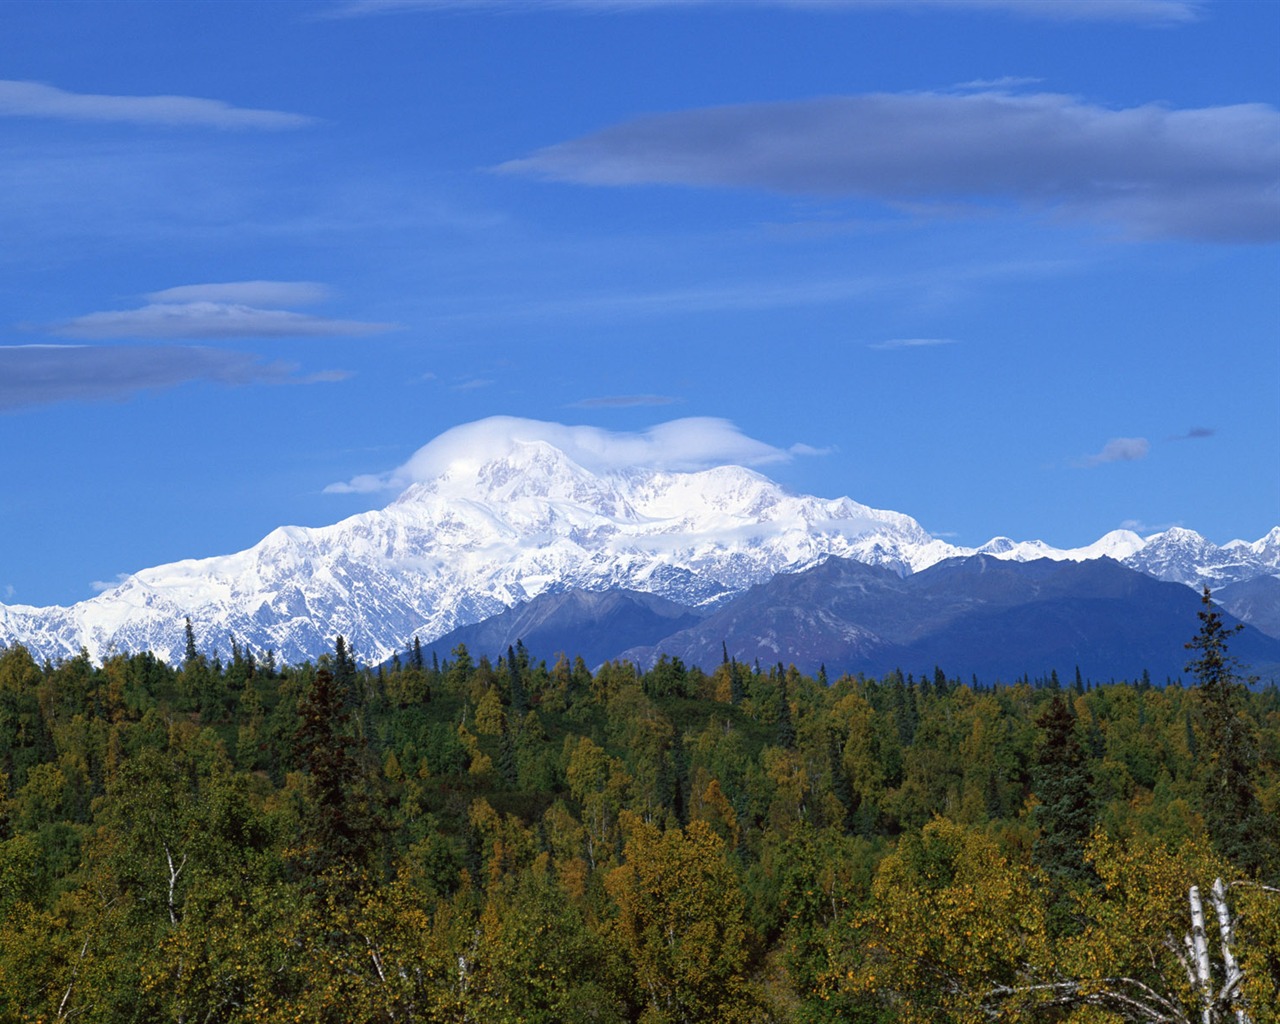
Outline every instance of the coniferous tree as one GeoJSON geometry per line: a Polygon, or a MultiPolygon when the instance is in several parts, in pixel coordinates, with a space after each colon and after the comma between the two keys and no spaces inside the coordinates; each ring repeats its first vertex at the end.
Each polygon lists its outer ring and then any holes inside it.
{"type": "Polygon", "coordinates": [[[840,823],[846,832],[851,829],[860,800],[852,787],[843,763],[843,753],[840,735],[836,729],[828,728],[828,762],[832,783],[832,793],[845,809],[844,820],[840,823]]]}
{"type": "Polygon", "coordinates": [[[524,685],[522,668],[517,659],[514,648],[509,645],[508,650],[508,667],[510,698],[510,705],[513,713],[522,719],[528,708],[528,696],[524,685]]]}
{"type": "Polygon", "coordinates": [[[778,746],[787,749],[794,749],[796,745],[796,733],[790,710],[787,677],[779,664],[779,686],[778,707],[776,725],[776,742],[778,746]]]}
{"type": "Polygon", "coordinates": [[[363,786],[344,692],[338,687],[335,675],[321,667],[298,705],[299,724],[295,738],[295,755],[307,773],[310,814],[303,820],[297,861],[304,875],[315,881],[336,876],[350,876],[370,866],[381,826],[367,787],[363,786]]]}
{"type": "Polygon", "coordinates": [[[194,661],[199,655],[196,645],[193,627],[190,617],[188,615],[185,620],[185,653],[184,658],[185,662],[190,663],[194,661]]]}
{"type": "Polygon", "coordinates": [[[1092,780],[1086,756],[1076,736],[1076,718],[1060,693],[1055,691],[1048,707],[1035,721],[1042,734],[1033,774],[1034,790],[1039,800],[1034,816],[1041,830],[1035,845],[1035,858],[1055,882],[1068,885],[1088,878],[1090,873],[1084,861],[1084,850],[1092,829],[1093,815],[1092,780]]]}
{"type": "Polygon", "coordinates": [[[736,658],[731,660],[730,693],[730,704],[736,706],[740,704],[746,695],[746,690],[744,676],[745,669],[737,663],[736,658]]]}
{"type": "Polygon", "coordinates": [[[350,708],[355,706],[358,702],[356,671],[354,660],[350,655],[344,638],[340,635],[336,638],[333,674],[333,683],[341,697],[345,707],[350,708]]]}
{"type": "Polygon", "coordinates": [[[1228,628],[1213,603],[1207,586],[1202,594],[1201,629],[1185,647],[1198,654],[1185,668],[1197,678],[1196,690],[1204,732],[1204,759],[1207,769],[1201,789],[1202,809],[1212,842],[1220,853],[1254,875],[1276,867],[1276,824],[1263,813],[1254,785],[1258,756],[1251,726],[1242,713],[1246,687],[1239,674],[1239,663],[1228,651],[1228,639],[1244,627],[1239,624],[1228,628]]]}
{"type": "Polygon", "coordinates": [[[499,723],[500,727],[498,769],[503,782],[511,789],[516,788],[518,781],[517,763],[515,753],[515,745],[509,728],[506,714],[500,714],[499,723]]]}

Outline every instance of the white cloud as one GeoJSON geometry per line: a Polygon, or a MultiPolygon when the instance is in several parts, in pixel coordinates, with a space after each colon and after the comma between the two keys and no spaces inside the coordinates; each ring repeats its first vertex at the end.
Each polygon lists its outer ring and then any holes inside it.
{"type": "Polygon", "coordinates": [[[1099,453],[1078,459],[1075,463],[1078,467],[1087,468],[1109,463],[1138,461],[1146,457],[1150,449],[1150,442],[1145,438],[1129,438],[1121,437],[1108,440],[1099,453]]]}
{"type": "Polygon", "coordinates": [[[386,473],[363,475],[325,487],[326,493],[371,493],[402,490],[413,483],[432,480],[448,472],[473,472],[485,463],[503,456],[519,443],[545,442],[565,452],[574,461],[593,472],[604,473],[636,468],[689,471],[727,464],[750,466],[788,461],[796,454],[814,454],[817,450],[801,445],[785,450],[748,437],[728,420],[705,417],[686,418],[662,423],[642,432],[615,432],[592,426],[576,426],[504,416],[497,416],[452,428],[422,447],[402,465],[386,473]]]}
{"type": "Polygon", "coordinates": [[[958,91],[1006,91],[1026,86],[1039,84],[1044,80],[1036,77],[1018,76],[1003,76],[995,79],[979,79],[957,84],[954,89],[958,91]]]}
{"type": "Polygon", "coordinates": [[[131,573],[120,573],[112,580],[103,581],[101,580],[95,580],[90,582],[91,589],[96,593],[102,593],[114,589],[131,578],[131,573]]]}
{"type": "Polygon", "coordinates": [[[83,339],[210,339],[350,336],[377,333],[393,329],[395,324],[333,319],[279,309],[263,309],[231,302],[193,301],[189,302],[157,302],[137,309],[91,313],[54,326],[49,333],[64,337],[83,339]]]}
{"type": "Polygon", "coordinates": [[[258,307],[269,306],[303,306],[323,302],[329,297],[329,288],[316,282],[282,282],[257,280],[253,281],[189,285],[174,287],[144,295],[149,302],[161,304],[205,302],[239,304],[258,307]]]}
{"type": "Polygon", "coordinates": [[[601,187],[653,184],[768,189],[797,194],[858,196],[893,204],[1006,204],[1120,225],[1131,237],[1260,243],[1280,239],[1280,111],[1264,103],[1180,110],[1154,105],[1112,110],[1063,95],[981,92],[879,93],[707,108],[641,117],[500,165],[498,171],[601,187]]]}
{"type": "Polygon", "coordinates": [[[944,338],[906,338],[902,339],[891,339],[877,342],[869,343],[867,347],[878,350],[894,350],[899,349],[943,346],[957,343],[956,339],[944,338]]]}
{"type": "Polygon", "coordinates": [[[834,453],[838,450],[833,446],[821,447],[821,448],[802,443],[794,443],[787,450],[788,454],[794,456],[823,456],[834,453]]]}
{"type": "Polygon", "coordinates": [[[950,12],[994,12],[1021,17],[1063,21],[1120,21],[1163,25],[1184,23],[1198,19],[1201,5],[1197,0],[737,0],[731,5],[719,0],[538,0],[537,4],[526,0],[350,0],[332,9],[329,16],[346,17],[414,11],[478,11],[523,13],[554,10],[594,13],[640,12],[670,8],[714,7],[719,10],[753,7],[779,8],[822,13],[863,12],[897,9],[913,13],[928,8],[950,12]]]}
{"type": "Polygon", "coordinates": [[[124,96],[74,93],[41,83],[26,81],[0,80],[0,117],[26,117],[178,127],[187,126],[229,130],[240,129],[278,130],[302,127],[315,122],[315,118],[279,111],[237,107],[223,101],[174,95],[124,96]]]}
{"type": "Polygon", "coordinates": [[[1153,524],[1137,519],[1127,519],[1120,524],[1120,528],[1148,537],[1153,534],[1163,532],[1172,528],[1183,526],[1182,521],[1159,524],[1153,524]]]}

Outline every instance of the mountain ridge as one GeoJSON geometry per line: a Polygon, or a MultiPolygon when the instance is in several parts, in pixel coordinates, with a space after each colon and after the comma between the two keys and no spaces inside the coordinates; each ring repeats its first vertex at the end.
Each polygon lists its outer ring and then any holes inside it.
{"type": "Polygon", "coordinates": [[[1191,531],[1168,531],[1145,538],[1118,530],[1085,548],[1064,550],[999,537],[978,549],[959,548],[928,534],[914,519],[900,512],[871,508],[846,497],[831,499],[793,494],[755,470],[737,466],[684,469],[618,466],[591,469],[545,439],[494,438],[490,420],[449,432],[449,444],[433,442],[420,452],[424,477],[405,482],[390,504],[322,527],[279,526],[251,548],[227,555],[185,560],[140,570],[97,596],[64,608],[0,604],[0,643],[23,643],[41,658],[58,659],[86,649],[94,659],[145,648],[174,661],[184,650],[183,622],[189,615],[201,650],[226,649],[231,638],[289,661],[312,659],[341,634],[365,661],[383,661],[417,636],[426,642],[553,590],[635,590],[694,608],[711,607],[783,572],[798,572],[834,556],[876,566],[905,577],[949,558],[981,553],[1017,560],[1042,557],[1079,561],[1117,552],[1146,573],[1194,586],[1219,585],[1280,573],[1280,527],[1253,543],[1238,541],[1218,548],[1191,531]],[[483,444],[468,447],[469,428],[483,444]]]}

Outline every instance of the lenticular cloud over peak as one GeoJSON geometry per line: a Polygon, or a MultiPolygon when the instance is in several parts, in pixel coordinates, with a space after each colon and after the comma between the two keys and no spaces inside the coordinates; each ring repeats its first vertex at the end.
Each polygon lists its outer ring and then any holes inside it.
{"type": "Polygon", "coordinates": [[[747,436],[728,420],[710,417],[693,417],[664,422],[641,432],[622,432],[584,425],[575,426],[508,416],[496,416],[449,429],[415,452],[404,464],[386,473],[363,475],[325,487],[326,493],[370,493],[401,490],[413,484],[431,480],[451,471],[474,470],[485,464],[507,456],[523,444],[543,442],[559,450],[582,467],[594,473],[609,473],[632,469],[692,471],[728,464],[751,466],[787,461],[794,455],[816,451],[801,444],[785,450],[747,436]]]}

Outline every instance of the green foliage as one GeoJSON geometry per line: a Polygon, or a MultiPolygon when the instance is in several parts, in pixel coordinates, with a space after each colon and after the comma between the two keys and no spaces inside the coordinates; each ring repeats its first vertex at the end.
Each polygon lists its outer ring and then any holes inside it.
{"type": "Polygon", "coordinates": [[[1259,765],[1253,725],[1244,713],[1246,689],[1240,677],[1238,663],[1228,652],[1228,638],[1243,627],[1227,628],[1206,587],[1203,594],[1204,609],[1198,614],[1202,625],[1196,637],[1186,646],[1198,654],[1186,668],[1195,675],[1205,739],[1202,808],[1211,837],[1218,851],[1253,875],[1280,870],[1280,829],[1273,816],[1265,815],[1256,792],[1255,778],[1259,765]]]}
{"type": "Polygon", "coordinates": [[[1084,861],[1085,846],[1093,829],[1093,786],[1084,752],[1076,736],[1076,720],[1062,694],[1055,692],[1048,706],[1035,722],[1043,734],[1033,771],[1033,784],[1038,803],[1033,814],[1040,831],[1035,843],[1035,860],[1057,886],[1065,887],[1087,880],[1091,875],[1084,861]]]}
{"type": "Polygon", "coordinates": [[[1122,972],[1182,1007],[1196,1003],[1165,940],[1186,930],[1188,886],[1250,880],[1230,890],[1250,1016],[1257,1023],[1280,990],[1274,851],[1264,827],[1280,807],[1280,692],[1249,693],[1226,649],[1230,635],[1208,606],[1195,642],[1197,687],[1016,685],[978,691],[938,669],[919,677],[813,679],[785,666],[752,671],[728,658],[709,676],[666,658],[647,673],[621,662],[590,671],[579,657],[537,663],[520,643],[492,660],[458,647],[442,665],[417,650],[380,672],[362,668],[342,640],[317,663],[282,667],[233,640],[228,662],[194,651],[176,668],[145,654],[39,665],[19,646],[0,654],[0,1020],[660,1022],[1128,1021],[1110,978],[1122,972]]]}

